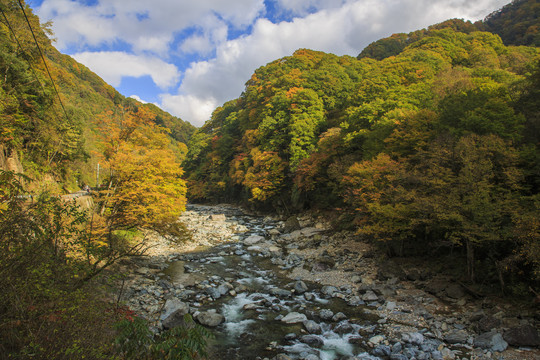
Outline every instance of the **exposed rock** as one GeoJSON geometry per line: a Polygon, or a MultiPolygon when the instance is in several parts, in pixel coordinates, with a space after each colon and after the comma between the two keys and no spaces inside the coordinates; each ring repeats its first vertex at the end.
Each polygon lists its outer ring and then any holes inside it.
{"type": "Polygon", "coordinates": [[[501,325],[501,321],[492,316],[488,315],[486,315],[480,319],[476,325],[478,329],[479,332],[488,332],[500,326],[501,325]]]}
{"type": "Polygon", "coordinates": [[[332,317],[332,321],[334,322],[338,322],[347,319],[347,316],[342,312],[338,312],[332,317]]]}
{"type": "Polygon", "coordinates": [[[382,296],[387,297],[392,296],[396,294],[396,290],[395,286],[383,285],[381,286],[374,286],[372,289],[373,292],[379,296],[382,296]]]}
{"type": "Polygon", "coordinates": [[[264,240],[264,237],[259,235],[252,235],[243,240],[244,245],[249,246],[254,245],[264,240]]]}
{"type": "Polygon", "coordinates": [[[288,290],[284,289],[277,288],[273,288],[271,289],[270,290],[270,294],[276,296],[284,298],[290,297],[292,296],[292,292],[288,290]]]}
{"type": "Polygon", "coordinates": [[[290,232],[297,230],[298,230],[301,228],[300,224],[298,220],[294,215],[286,220],[283,226],[283,232],[287,233],[290,232]]]}
{"type": "Polygon", "coordinates": [[[413,332],[409,333],[403,333],[402,336],[402,340],[407,343],[409,343],[415,345],[422,345],[424,341],[424,337],[421,333],[417,332],[413,332]]]}
{"type": "Polygon", "coordinates": [[[308,289],[307,285],[302,281],[296,281],[294,285],[294,289],[297,294],[304,294],[308,289]]]}
{"type": "Polygon", "coordinates": [[[301,234],[305,237],[311,237],[323,231],[314,227],[307,227],[309,228],[304,228],[300,230],[301,234]]]}
{"type": "Polygon", "coordinates": [[[425,290],[430,293],[436,295],[441,293],[446,289],[448,284],[446,281],[440,280],[431,280],[425,284],[425,290]]]}
{"type": "Polygon", "coordinates": [[[219,299],[222,296],[220,292],[217,288],[211,287],[210,287],[205,290],[207,294],[213,298],[215,300],[219,299]]]}
{"type": "Polygon", "coordinates": [[[492,332],[485,333],[477,337],[474,342],[474,346],[493,351],[497,351],[499,352],[503,351],[508,347],[508,343],[504,340],[501,334],[494,331],[490,331],[492,332]]]}
{"type": "Polygon", "coordinates": [[[463,330],[457,330],[449,333],[444,337],[444,341],[448,343],[449,344],[465,344],[467,341],[469,336],[467,332],[463,330]]]}
{"type": "Polygon", "coordinates": [[[540,346],[540,338],[538,332],[536,328],[530,325],[524,325],[524,326],[512,328],[505,332],[503,337],[506,342],[513,346],[528,346],[533,347],[540,346]]]}
{"type": "Polygon", "coordinates": [[[210,327],[215,327],[222,323],[225,320],[224,316],[218,313],[209,311],[204,311],[206,312],[201,312],[197,315],[196,320],[202,325],[210,327]]]}
{"type": "Polygon", "coordinates": [[[305,335],[300,338],[300,341],[312,347],[319,348],[323,346],[324,342],[318,336],[314,335],[305,335]]]}
{"type": "Polygon", "coordinates": [[[447,348],[443,348],[442,350],[441,348],[441,354],[443,359],[446,360],[452,360],[456,358],[456,356],[454,352],[447,348]]]}
{"type": "Polygon", "coordinates": [[[222,222],[226,220],[226,216],[223,214],[211,214],[209,218],[211,221],[222,222]]]}
{"type": "Polygon", "coordinates": [[[320,334],[322,330],[319,324],[312,320],[308,320],[303,322],[303,324],[307,331],[312,334],[320,334]]]}
{"type": "Polygon", "coordinates": [[[261,246],[257,245],[252,245],[247,248],[248,251],[255,252],[263,252],[264,250],[261,246]]]}
{"type": "Polygon", "coordinates": [[[390,360],[407,360],[409,359],[406,355],[402,354],[391,354],[390,356],[390,360]]]}
{"type": "Polygon", "coordinates": [[[378,346],[372,350],[372,354],[379,357],[383,357],[390,356],[391,354],[391,349],[389,346],[385,345],[380,345],[378,346]]]}
{"type": "Polygon", "coordinates": [[[146,267],[141,267],[135,270],[136,273],[144,276],[148,276],[152,274],[152,270],[150,268],[146,267]]]}
{"type": "Polygon", "coordinates": [[[378,297],[373,291],[369,290],[362,296],[362,300],[367,302],[374,301],[378,301],[379,299],[378,297]]]}
{"type": "Polygon", "coordinates": [[[284,354],[279,354],[277,355],[272,359],[275,360],[291,360],[293,359],[288,356],[284,354]]]}
{"type": "Polygon", "coordinates": [[[447,287],[446,287],[445,291],[447,296],[454,299],[460,299],[465,296],[465,293],[463,288],[458,284],[452,284],[447,287]]]}
{"type": "Polygon", "coordinates": [[[334,315],[332,311],[328,309],[321,309],[319,313],[319,317],[323,320],[328,320],[332,319],[333,315],[334,315]]]}
{"type": "Polygon", "coordinates": [[[383,340],[384,342],[384,336],[380,335],[376,335],[376,336],[371,337],[368,342],[373,345],[376,346],[382,342],[383,340]]]}
{"type": "Polygon", "coordinates": [[[331,295],[338,291],[338,290],[336,287],[327,285],[321,288],[321,293],[328,296],[333,296],[331,295]]]}
{"type": "Polygon", "coordinates": [[[353,327],[352,326],[349,322],[345,321],[341,323],[336,327],[334,328],[334,332],[341,334],[351,333],[353,331],[353,327]]]}
{"type": "Polygon", "coordinates": [[[284,338],[285,340],[290,341],[297,339],[297,337],[298,337],[296,333],[288,333],[290,334],[286,334],[284,338]]]}
{"type": "Polygon", "coordinates": [[[184,317],[189,311],[189,306],[185,303],[178,299],[174,298],[172,299],[168,299],[165,303],[162,314],[160,318],[162,320],[162,324],[165,329],[170,329],[183,324],[184,322],[184,317]]]}
{"type": "Polygon", "coordinates": [[[292,312],[290,313],[289,313],[281,319],[281,322],[288,323],[286,324],[302,323],[307,320],[306,314],[302,314],[297,312],[292,312]]]}

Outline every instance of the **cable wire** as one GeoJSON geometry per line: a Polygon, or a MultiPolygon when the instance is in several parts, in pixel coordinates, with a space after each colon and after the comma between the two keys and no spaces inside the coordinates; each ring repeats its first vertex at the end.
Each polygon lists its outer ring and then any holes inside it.
{"type": "Polygon", "coordinates": [[[0,6],[0,12],[2,13],[3,17],[5,20],[7,25],[14,37],[25,58],[26,59],[31,70],[33,74],[40,86],[43,92],[44,97],[46,93],[42,83],[41,82],[38,77],[36,72],[31,63],[30,60],[31,57],[27,54],[15,33],[15,32],[4,11],[3,6],[0,6]]]}
{"type": "Polygon", "coordinates": [[[18,3],[22,11],[31,32],[42,59],[43,59],[44,64],[49,77],[51,80],[54,89],[56,93],[59,100],[61,106],[68,121],[70,120],[70,119],[64,106],[59,93],[53,79],[43,53],[40,47],[32,27],[27,16],[23,6],[21,2],[21,0],[18,0],[18,3]]]}

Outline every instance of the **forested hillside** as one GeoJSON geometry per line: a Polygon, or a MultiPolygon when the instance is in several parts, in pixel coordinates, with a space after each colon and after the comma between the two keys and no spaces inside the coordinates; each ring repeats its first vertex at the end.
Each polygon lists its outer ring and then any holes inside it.
{"type": "MultiPolygon", "coordinates": [[[[185,233],[177,218],[185,210],[186,192],[181,163],[187,151],[186,143],[195,128],[152,105],[139,103],[123,96],[84,66],[55,50],[48,37],[48,24],[43,25],[22,0],[1,0],[0,5],[0,164],[0,359],[74,359],[125,358],[113,342],[120,331],[115,330],[115,324],[124,319],[129,327],[132,312],[112,301],[111,289],[119,277],[106,271],[120,259],[143,255],[148,248],[147,235],[152,232],[178,240],[185,233]],[[101,186],[85,199],[85,206],[59,195],[81,189],[84,185],[101,186]],[[97,179],[97,163],[102,171],[97,179]]],[[[203,338],[195,328],[185,336],[190,346],[177,346],[182,328],[173,334],[178,338],[159,348],[160,354],[173,345],[176,351],[196,351],[203,338]]],[[[138,329],[147,336],[149,331],[144,322],[138,322],[138,329]]],[[[145,342],[145,350],[158,351],[145,342]]]]}
{"type": "Polygon", "coordinates": [[[26,173],[43,185],[43,178],[49,178],[49,189],[58,192],[77,189],[84,184],[96,185],[95,169],[99,160],[102,119],[115,119],[119,123],[124,116],[142,116],[168,131],[172,146],[180,159],[186,151],[185,145],[195,129],[190,124],[172,116],[151,104],[143,104],[123,96],[83,65],[56,50],[47,36],[49,32],[49,24],[42,25],[28,6],[23,14],[18,1],[2,1],[0,21],[0,70],[3,75],[0,94],[2,117],[0,121],[0,141],[9,157],[13,151],[20,155],[26,173]]]}
{"type": "Polygon", "coordinates": [[[493,33],[500,35],[504,43],[508,45],[519,45],[540,46],[540,27],[538,21],[540,14],[540,4],[535,0],[514,0],[514,1],[488,16],[482,23],[482,28],[493,33]]]}
{"type": "Polygon", "coordinates": [[[188,193],[191,200],[222,201],[242,200],[257,208],[272,208],[285,213],[307,208],[328,209],[339,215],[341,224],[356,227],[359,234],[384,246],[390,254],[427,254],[433,249],[455,246],[465,249],[469,278],[474,280],[476,259],[490,259],[494,271],[506,276],[524,271],[537,279],[540,262],[538,255],[538,226],[539,144],[537,99],[539,69],[538,48],[505,46],[498,35],[476,31],[473,24],[452,20],[405,37],[398,36],[369,49],[371,56],[343,57],[304,49],[257,69],[240,97],[215,110],[211,119],[191,139],[185,167],[188,174],[188,193]]]}
{"type": "Polygon", "coordinates": [[[430,35],[433,30],[438,30],[446,28],[450,28],[459,32],[469,33],[475,31],[487,31],[499,35],[505,45],[511,45],[518,46],[522,45],[531,46],[540,46],[540,32],[539,28],[540,6],[536,0],[515,0],[509,4],[487,16],[484,20],[473,23],[469,21],[454,19],[430,26],[426,29],[417,30],[410,33],[398,33],[386,38],[380,39],[370,44],[358,55],[358,59],[366,57],[381,60],[387,57],[397,55],[403,51],[408,45],[418,41],[422,38],[430,35]]]}

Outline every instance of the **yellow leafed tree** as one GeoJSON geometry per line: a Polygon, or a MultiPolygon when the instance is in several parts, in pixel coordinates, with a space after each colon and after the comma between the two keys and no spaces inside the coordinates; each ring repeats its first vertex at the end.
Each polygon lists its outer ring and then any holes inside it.
{"type": "Polygon", "coordinates": [[[129,112],[124,114],[120,119],[112,116],[107,120],[104,135],[104,143],[103,154],[106,165],[110,171],[109,176],[108,190],[102,205],[102,212],[107,220],[108,228],[112,231],[138,228],[155,230],[161,233],[166,233],[177,220],[179,215],[185,210],[186,196],[186,189],[185,182],[181,178],[183,171],[180,165],[180,161],[170,147],[170,141],[163,128],[156,126],[144,109],[140,108],[136,113],[129,112]]]}

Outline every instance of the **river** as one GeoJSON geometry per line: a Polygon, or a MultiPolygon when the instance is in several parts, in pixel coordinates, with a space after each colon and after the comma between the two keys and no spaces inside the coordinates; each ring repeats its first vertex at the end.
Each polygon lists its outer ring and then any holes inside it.
{"type": "Polygon", "coordinates": [[[429,294],[402,284],[394,277],[375,279],[374,260],[354,247],[355,241],[348,243],[342,239],[355,235],[329,233],[324,225],[313,221],[288,228],[289,224],[271,217],[249,215],[234,207],[190,205],[182,219],[192,233],[192,242],[188,248],[157,248],[148,259],[141,261],[126,291],[127,305],[153,322],[156,332],[167,326],[168,316],[180,307],[190,312],[197,321],[211,329],[215,336],[209,347],[210,359],[305,359],[309,360],[396,359],[489,359],[507,346],[502,339],[490,349],[474,349],[474,339],[464,324],[456,319],[445,322],[448,306],[429,294]],[[352,244],[339,249],[336,243],[352,244]]]}

